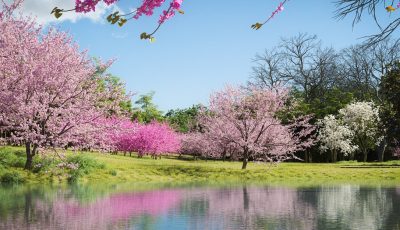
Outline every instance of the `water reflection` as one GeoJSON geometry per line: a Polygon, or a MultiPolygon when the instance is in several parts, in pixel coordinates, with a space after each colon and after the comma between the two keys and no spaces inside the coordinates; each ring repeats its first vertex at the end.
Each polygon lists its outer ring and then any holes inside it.
{"type": "Polygon", "coordinates": [[[240,187],[210,188],[202,187],[163,189],[147,191],[115,192],[113,188],[99,190],[86,187],[66,188],[18,188],[0,189],[0,229],[400,229],[400,187],[394,188],[369,188],[357,186],[344,185],[340,186],[309,188],[261,187],[244,186],[240,187]]]}

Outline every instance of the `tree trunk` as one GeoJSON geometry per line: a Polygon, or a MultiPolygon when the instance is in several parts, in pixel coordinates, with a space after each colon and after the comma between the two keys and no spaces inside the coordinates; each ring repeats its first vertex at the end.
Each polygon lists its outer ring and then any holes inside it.
{"type": "Polygon", "coordinates": [[[332,163],[336,163],[337,161],[337,150],[336,149],[332,151],[332,163]]]}
{"type": "Polygon", "coordinates": [[[384,140],[382,140],[377,149],[378,160],[379,162],[383,162],[384,158],[384,154],[387,146],[387,140],[385,135],[383,139],[384,140]]]}
{"type": "Polygon", "coordinates": [[[363,162],[366,162],[367,160],[368,155],[368,151],[367,150],[363,150],[363,162]]]}
{"type": "Polygon", "coordinates": [[[38,147],[34,144],[31,149],[31,144],[32,143],[28,142],[25,144],[26,148],[26,155],[27,157],[24,169],[29,170],[33,169],[32,168],[33,158],[34,157],[36,153],[37,148],[38,147]]]}
{"type": "Polygon", "coordinates": [[[309,163],[309,155],[308,150],[305,150],[305,162],[308,163],[309,163]]]}
{"type": "Polygon", "coordinates": [[[354,159],[354,152],[352,152],[351,154],[350,152],[349,159],[349,160],[353,161],[354,159]]]}
{"type": "Polygon", "coordinates": [[[242,169],[246,169],[248,161],[248,159],[249,158],[245,157],[243,159],[242,169]]]}
{"type": "Polygon", "coordinates": [[[245,147],[243,149],[243,160],[242,169],[246,169],[248,161],[248,152],[249,154],[248,149],[249,148],[245,147]]]}

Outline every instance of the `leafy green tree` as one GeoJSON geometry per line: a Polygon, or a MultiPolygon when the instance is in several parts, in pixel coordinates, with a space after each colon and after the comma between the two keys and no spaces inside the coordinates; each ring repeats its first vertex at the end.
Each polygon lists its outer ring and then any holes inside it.
{"type": "Polygon", "coordinates": [[[158,110],[157,106],[153,103],[154,92],[151,92],[151,93],[140,95],[138,100],[134,103],[139,106],[133,108],[132,117],[130,117],[134,120],[136,120],[141,123],[149,123],[155,120],[158,121],[163,121],[164,119],[163,114],[162,116],[162,111],[158,110]]]}
{"type": "Polygon", "coordinates": [[[388,66],[387,69],[388,69],[387,74],[382,77],[380,92],[384,100],[381,111],[381,116],[387,130],[388,136],[386,141],[400,140],[400,61],[388,66]]]}
{"type": "Polygon", "coordinates": [[[197,118],[198,113],[201,108],[201,105],[193,105],[193,106],[189,108],[181,109],[170,110],[165,114],[165,118],[170,124],[173,128],[180,132],[186,133],[197,129],[198,125],[197,118]]]}
{"type": "MultiPolygon", "coordinates": [[[[113,89],[118,91],[120,95],[126,95],[127,100],[124,100],[120,101],[119,105],[122,112],[126,114],[131,114],[132,112],[132,102],[131,102],[129,93],[126,90],[124,81],[123,83],[120,78],[114,75],[113,75],[107,71],[109,66],[111,65],[111,63],[105,64],[105,65],[101,63],[99,59],[95,58],[93,59],[94,61],[96,66],[96,70],[93,76],[97,79],[98,83],[98,88],[99,92],[104,92],[110,89],[113,89]]],[[[114,114],[116,112],[114,111],[109,111],[110,115],[114,114]]],[[[110,102],[114,99],[110,98],[108,99],[110,102]]]]}

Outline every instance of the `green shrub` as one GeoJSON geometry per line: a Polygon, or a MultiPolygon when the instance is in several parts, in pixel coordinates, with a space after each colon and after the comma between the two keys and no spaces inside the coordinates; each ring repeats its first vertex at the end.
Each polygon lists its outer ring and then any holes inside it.
{"type": "Polygon", "coordinates": [[[6,148],[1,148],[0,151],[0,163],[6,166],[18,167],[22,167],[21,168],[25,166],[25,156],[18,153],[23,151],[14,151],[10,149],[6,148]]]}
{"type": "Polygon", "coordinates": [[[85,174],[87,174],[93,170],[94,169],[104,169],[105,165],[98,162],[93,158],[87,155],[82,154],[79,154],[75,155],[71,155],[67,158],[67,162],[66,160],[67,165],[73,165],[72,168],[70,166],[69,173],[68,182],[72,183],[78,181],[79,178],[85,174]],[[75,166],[76,168],[73,167],[75,166]]]}
{"type": "Polygon", "coordinates": [[[40,156],[40,155],[35,158],[34,159],[32,172],[37,173],[41,172],[41,171],[52,168],[55,164],[55,159],[47,156],[40,156]]]}
{"type": "Polygon", "coordinates": [[[2,149],[0,149],[0,163],[4,165],[7,165],[9,161],[9,159],[11,156],[11,154],[10,153],[5,151],[2,149]]]}
{"type": "Polygon", "coordinates": [[[82,172],[78,170],[71,170],[68,177],[68,182],[71,183],[77,182],[79,178],[80,177],[82,176],[82,172]]]}
{"type": "Polygon", "coordinates": [[[7,172],[0,177],[0,182],[3,184],[16,184],[23,183],[24,181],[24,180],[19,173],[15,172],[7,172]]]}
{"type": "Polygon", "coordinates": [[[12,166],[16,167],[23,168],[25,167],[26,159],[24,158],[18,157],[16,158],[15,158],[11,165],[12,166]]]}
{"type": "Polygon", "coordinates": [[[14,151],[14,154],[19,157],[25,158],[26,156],[26,152],[22,150],[16,150],[18,151],[14,151]]]}
{"type": "Polygon", "coordinates": [[[78,170],[84,172],[82,173],[87,174],[93,169],[102,169],[105,167],[104,164],[101,164],[98,162],[93,158],[87,155],[81,154],[77,154],[79,155],[72,155],[68,157],[67,158],[67,163],[71,163],[77,165],[78,165],[78,170]]]}
{"type": "Polygon", "coordinates": [[[111,170],[110,169],[109,174],[113,176],[117,176],[117,171],[115,170],[111,170]]]}

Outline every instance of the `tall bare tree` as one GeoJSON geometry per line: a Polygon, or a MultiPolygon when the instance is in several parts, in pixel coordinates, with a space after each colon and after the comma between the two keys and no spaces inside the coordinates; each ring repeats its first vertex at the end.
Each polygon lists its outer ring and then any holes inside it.
{"type": "Polygon", "coordinates": [[[289,80],[282,72],[284,60],[284,55],[278,50],[275,48],[271,50],[265,50],[263,54],[257,54],[253,60],[256,65],[252,69],[253,71],[248,82],[249,85],[254,86],[261,88],[267,88],[272,89],[281,86],[285,86],[289,80]]]}

